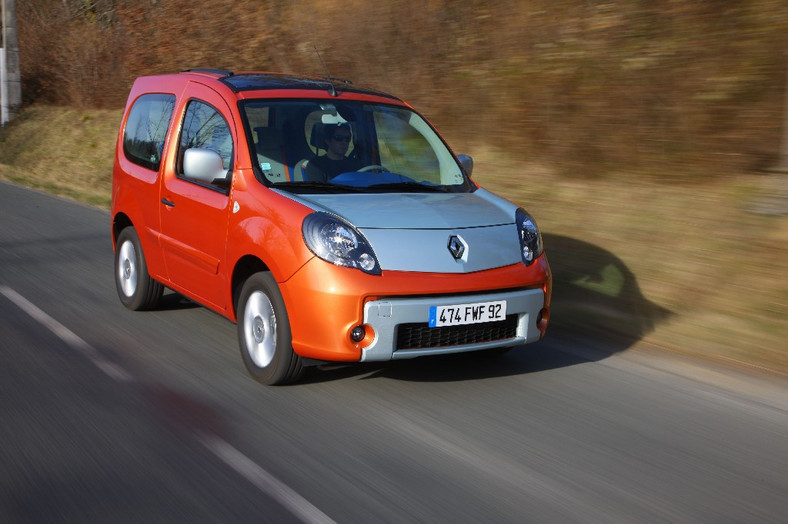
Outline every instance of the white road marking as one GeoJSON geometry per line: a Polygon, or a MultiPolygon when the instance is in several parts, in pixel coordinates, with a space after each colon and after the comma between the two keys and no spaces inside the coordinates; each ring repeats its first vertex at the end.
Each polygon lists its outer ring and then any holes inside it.
{"type": "MultiPolygon", "coordinates": [[[[330,524],[335,522],[296,492],[287,486],[221,438],[208,433],[199,432],[195,435],[198,441],[227,465],[258,488],[262,492],[268,495],[306,524],[330,524]]],[[[98,351],[78,336],[11,288],[6,286],[0,286],[0,293],[53,333],[70,347],[83,355],[108,376],[120,382],[134,382],[134,377],[119,366],[104,359],[98,351]]]]}
{"type": "Polygon", "coordinates": [[[53,333],[70,347],[83,355],[100,370],[113,379],[120,382],[130,382],[134,380],[132,376],[120,367],[108,361],[94,348],[70,330],[12,289],[6,286],[0,286],[0,292],[18,307],[53,333]]]}
{"type": "Polygon", "coordinates": [[[336,522],[329,517],[293,490],[281,482],[242,453],[223,440],[211,434],[201,433],[196,436],[200,442],[226,464],[254,485],[262,492],[268,494],[305,523],[314,524],[322,523],[327,524],[336,522]]]}

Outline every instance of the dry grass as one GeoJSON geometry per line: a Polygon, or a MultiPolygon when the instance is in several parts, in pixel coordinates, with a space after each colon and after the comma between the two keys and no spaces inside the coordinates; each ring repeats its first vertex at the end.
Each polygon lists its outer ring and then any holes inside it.
{"type": "Polygon", "coordinates": [[[9,180],[101,207],[108,208],[110,203],[111,179],[115,140],[121,115],[121,111],[93,110],[75,110],[44,106],[34,106],[27,109],[0,134],[0,177],[9,180]]]}
{"type": "MultiPolygon", "coordinates": [[[[643,340],[654,345],[708,359],[742,363],[788,374],[788,225],[788,217],[751,213],[762,195],[775,195],[776,175],[744,175],[696,183],[658,183],[627,173],[615,173],[595,181],[565,179],[550,167],[481,146],[471,146],[448,138],[476,159],[475,180],[525,207],[535,215],[542,229],[555,275],[553,330],[572,330],[583,335],[593,332],[608,337],[624,337],[631,342],[643,340]]],[[[120,115],[119,111],[75,110],[34,105],[0,133],[0,177],[106,208],[109,204],[114,141],[120,115]]]]}

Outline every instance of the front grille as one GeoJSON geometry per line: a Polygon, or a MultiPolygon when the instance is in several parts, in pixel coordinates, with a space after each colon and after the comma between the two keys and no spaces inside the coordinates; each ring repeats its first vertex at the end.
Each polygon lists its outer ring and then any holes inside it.
{"type": "Polygon", "coordinates": [[[465,325],[430,328],[427,323],[400,324],[397,329],[396,350],[408,349],[423,349],[479,343],[515,338],[518,321],[518,315],[508,315],[505,320],[492,322],[465,325]]]}

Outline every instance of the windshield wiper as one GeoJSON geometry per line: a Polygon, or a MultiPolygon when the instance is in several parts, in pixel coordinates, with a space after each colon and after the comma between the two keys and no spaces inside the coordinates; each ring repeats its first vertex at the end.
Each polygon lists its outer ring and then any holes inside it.
{"type": "Polygon", "coordinates": [[[368,190],[374,190],[390,192],[448,192],[443,186],[437,185],[431,185],[414,182],[397,182],[395,183],[373,184],[367,187],[368,190]]]}
{"type": "Polygon", "coordinates": [[[274,184],[270,187],[298,193],[305,192],[314,193],[312,192],[353,193],[364,192],[364,188],[360,188],[346,185],[330,183],[331,182],[310,181],[304,182],[288,181],[274,184]]]}

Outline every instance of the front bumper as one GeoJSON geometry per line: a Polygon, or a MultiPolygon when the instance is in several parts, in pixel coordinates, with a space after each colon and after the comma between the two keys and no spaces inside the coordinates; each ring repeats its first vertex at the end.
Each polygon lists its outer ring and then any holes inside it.
{"type": "MultiPolygon", "coordinates": [[[[279,283],[288,313],[294,351],[300,356],[323,361],[378,361],[510,346],[537,341],[547,327],[551,289],[551,272],[544,254],[529,267],[519,263],[499,268],[463,274],[425,273],[398,271],[385,271],[379,276],[366,274],[358,270],[336,266],[317,258],[311,259],[290,278],[279,283]],[[427,324],[430,306],[486,302],[495,300],[507,300],[507,326],[493,335],[458,339],[447,344],[440,340],[435,344],[397,348],[402,329],[423,329],[418,324],[427,324]],[[361,325],[366,331],[365,339],[357,342],[351,339],[351,331],[361,325]]],[[[446,328],[430,328],[427,332],[430,337],[439,331],[446,328]]]]}
{"type": "Polygon", "coordinates": [[[375,361],[412,358],[420,356],[471,351],[518,345],[537,341],[541,337],[535,321],[545,305],[544,292],[540,289],[526,289],[499,293],[429,297],[397,298],[367,302],[364,308],[364,324],[373,328],[375,336],[370,345],[362,349],[361,361],[375,361]],[[483,324],[469,324],[447,328],[432,328],[426,327],[430,307],[505,300],[507,304],[507,321],[483,324]],[[410,335],[411,329],[431,332],[424,336],[410,335]],[[406,329],[409,335],[408,342],[403,340],[406,329]]]}

